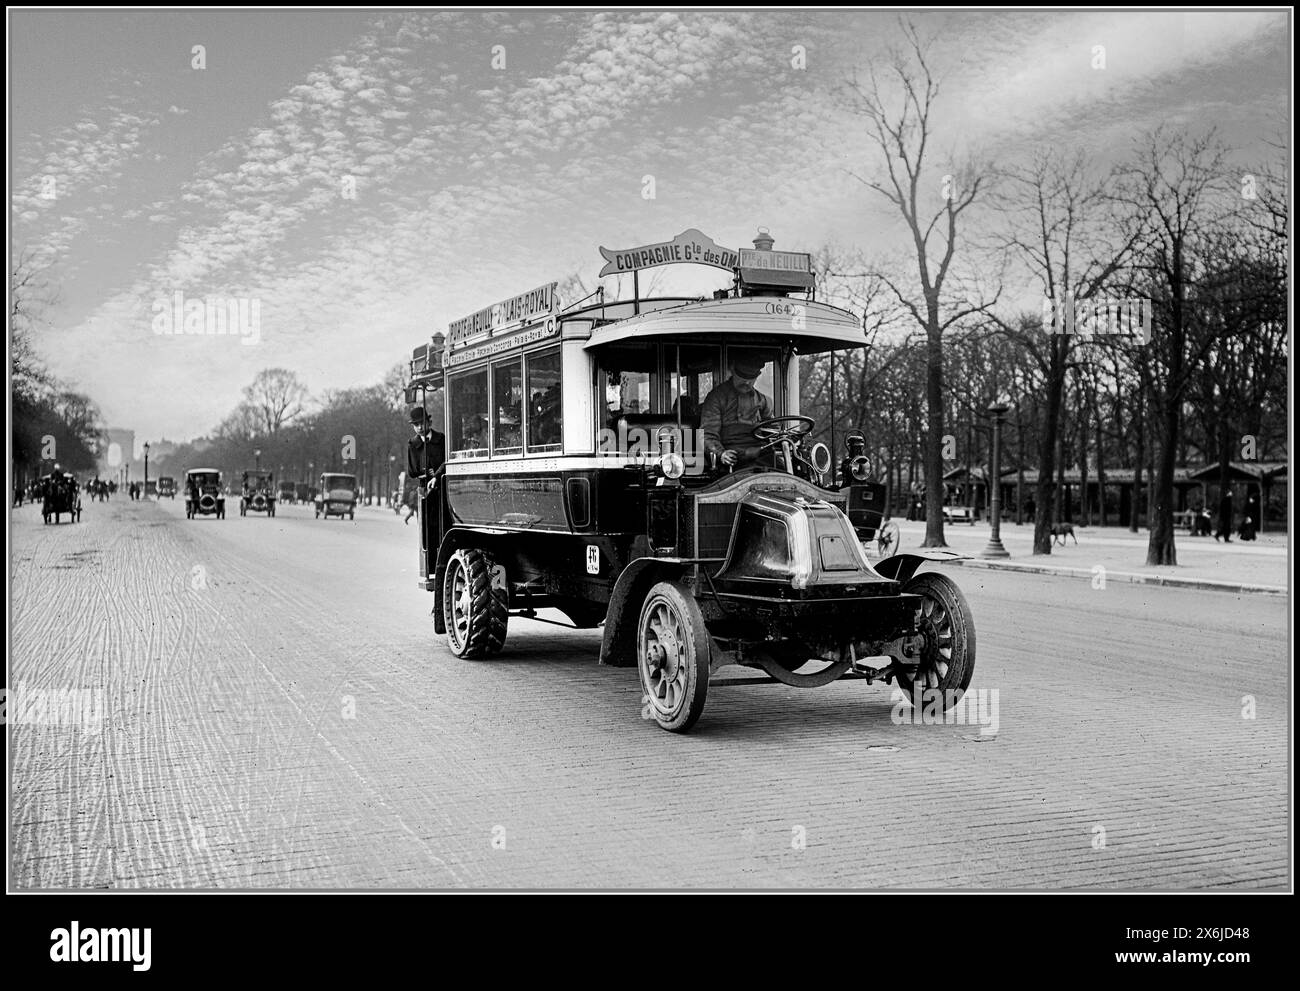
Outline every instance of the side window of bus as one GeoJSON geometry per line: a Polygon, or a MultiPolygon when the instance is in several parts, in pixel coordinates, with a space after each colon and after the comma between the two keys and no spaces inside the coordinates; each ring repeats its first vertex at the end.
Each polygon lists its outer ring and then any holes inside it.
{"type": "Polygon", "coordinates": [[[493,365],[493,454],[518,453],[522,448],[522,362],[517,360],[493,365]]]}
{"type": "Polygon", "coordinates": [[[607,423],[612,429],[621,415],[654,413],[654,389],[658,358],[654,345],[637,344],[629,346],[606,348],[600,358],[601,380],[605,391],[604,397],[607,423]]]}
{"type": "Polygon", "coordinates": [[[699,427],[700,406],[719,382],[718,371],[721,361],[720,348],[715,345],[691,345],[673,346],[665,347],[665,365],[669,382],[668,397],[668,414],[675,418],[680,414],[681,421],[685,426],[699,427]]]}
{"type": "Polygon", "coordinates": [[[530,355],[527,360],[528,398],[528,445],[530,450],[547,449],[558,449],[561,443],[562,413],[561,358],[559,348],[539,354],[530,355]]]}
{"type": "Polygon", "coordinates": [[[450,431],[449,446],[452,457],[485,456],[488,452],[488,374],[486,368],[478,371],[453,376],[449,379],[447,405],[450,431]]]}

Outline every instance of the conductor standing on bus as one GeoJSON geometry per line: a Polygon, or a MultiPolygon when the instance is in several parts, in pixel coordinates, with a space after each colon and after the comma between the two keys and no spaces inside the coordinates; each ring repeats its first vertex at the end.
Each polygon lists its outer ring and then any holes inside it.
{"type": "MultiPolygon", "coordinates": [[[[422,406],[415,406],[410,412],[410,422],[416,435],[408,443],[407,486],[427,486],[438,477],[446,458],[445,436],[434,429],[426,411],[422,406]]],[[[414,512],[414,505],[408,503],[408,510],[404,521],[408,523],[414,512]]]]}

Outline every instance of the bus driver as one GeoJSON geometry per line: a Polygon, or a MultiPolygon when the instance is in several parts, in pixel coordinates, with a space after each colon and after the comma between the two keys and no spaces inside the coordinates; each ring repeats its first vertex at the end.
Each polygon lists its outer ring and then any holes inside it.
{"type": "Polygon", "coordinates": [[[709,392],[701,407],[700,426],[706,451],[727,466],[751,464],[757,460],[760,447],[753,435],[753,429],[758,423],[771,417],[772,404],[769,397],[755,389],[755,382],[762,372],[762,362],[756,357],[740,355],[731,362],[731,377],[709,392]]]}

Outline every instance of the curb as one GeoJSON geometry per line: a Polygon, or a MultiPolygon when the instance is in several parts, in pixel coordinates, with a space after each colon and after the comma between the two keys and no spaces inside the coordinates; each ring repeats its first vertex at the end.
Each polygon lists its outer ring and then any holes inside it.
{"type": "MultiPolygon", "coordinates": [[[[1106,579],[1131,583],[1202,589],[1240,594],[1289,595],[1288,587],[1168,576],[1149,573],[1119,572],[1107,570],[1105,574],[1106,579]]],[[[1093,571],[1088,569],[965,558],[947,562],[967,567],[1037,573],[1079,578],[1093,578],[1093,571]]]]}

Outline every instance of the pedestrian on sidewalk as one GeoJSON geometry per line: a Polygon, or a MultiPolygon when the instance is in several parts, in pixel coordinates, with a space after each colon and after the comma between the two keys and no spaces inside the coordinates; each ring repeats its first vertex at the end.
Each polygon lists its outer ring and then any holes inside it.
{"type": "Polygon", "coordinates": [[[1260,511],[1259,504],[1253,491],[1248,498],[1241,525],[1239,535],[1243,541],[1251,541],[1255,540],[1260,517],[1259,516],[1260,511]]]}
{"type": "Polygon", "coordinates": [[[1214,536],[1217,543],[1221,536],[1225,543],[1231,542],[1232,522],[1232,498],[1230,490],[1225,490],[1219,504],[1219,515],[1217,529],[1214,536]]]}

